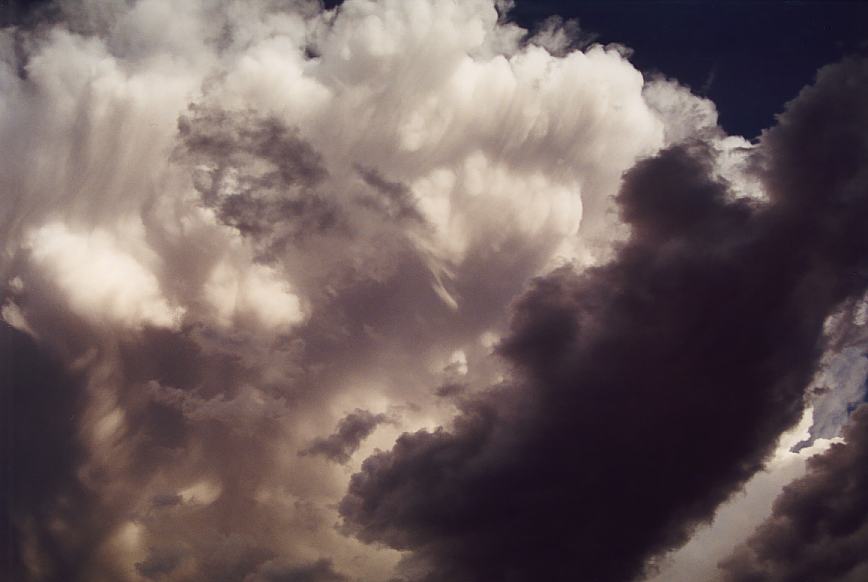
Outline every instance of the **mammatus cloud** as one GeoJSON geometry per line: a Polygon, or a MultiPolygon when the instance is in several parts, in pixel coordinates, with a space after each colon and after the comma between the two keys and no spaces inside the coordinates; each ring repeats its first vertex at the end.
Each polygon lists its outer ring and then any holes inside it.
{"type": "MultiPolygon", "coordinates": [[[[843,326],[865,283],[865,65],[854,60],[825,70],[757,146],[721,132],[714,105],[672,80],[642,78],[622,46],[600,46],[573,21],[549,20],[530,34],[509,22],[508,3],[489,0],[348,0],[332,11],[313,1],[58,0],[31,11],[8,11],[12,24],[0,30],[0,271],[4,446],[2,574],[10,579],[81,581],[353,581],[572,578],[627,579],[654,553],[676,547],[760,466],[779,432],[797,420],[833,312],[843,326]]],[[[859,348],[828,341],[827,359],[859,348]]]]}

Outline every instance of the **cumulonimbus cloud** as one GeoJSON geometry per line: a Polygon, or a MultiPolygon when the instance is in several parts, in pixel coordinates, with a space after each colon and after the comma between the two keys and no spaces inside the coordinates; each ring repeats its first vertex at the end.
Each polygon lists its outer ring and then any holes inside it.
{"type": "Polygon", "coordinates": [[[864,288],[864,64],[854,61],[825,70],[758,145],[722,133],[714,105],[672,80],[642,77],[620,45],[599,46],[573,21],[550,20],[531,35],[509,21],[508,3],[489,0],[348,0],[330,11],[314,0],[56,1],[1,29],[0,38],[0,308],[10,434],[2,459],[13,477],[4,480],[2,572],[21,580],[250,580],[525,579],[585,576],[615,580],[637,573],[650,554],[676,546],[760,465],[779,432],[796,420],[821,347],[825,317],[864,288]],[[634,483],[650,474],[666,482],[637,489],[634,483]]]}

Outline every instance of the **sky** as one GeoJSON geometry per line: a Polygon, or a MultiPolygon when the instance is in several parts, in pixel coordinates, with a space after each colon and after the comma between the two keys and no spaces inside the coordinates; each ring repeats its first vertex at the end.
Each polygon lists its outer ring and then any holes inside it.
{"type": "Polygon", "coordinates": [[[718,106],[720,126],[729,133],[753,139],[774,123],[774,115],[783,111],[783,105],[814,79],[817,69],[851,54],[865,54],[867,47],[863,23],[868,16],[868,9],[863,2],[845,1],[730,1],[710,0],[643,2],[634,0],[608,1],[518,0],[514,12],[515,20],[528,27],[552,15],[577,19],[581,27],[596,36],[597,42],[624,44],[634,51],[630,61],[644,73],[665,75],[689,86],[696,94],[710,98],[718,106]]]}
{"type": "Polygon", "coordinates": [[[868,228],[868,64],[863,4],[851,3],[578,2],[482,0],[190,0],[57,0],[3,3],[0,14],[0,579],[55,582],[696,582],[860,582],[868,578],[868,228]]]}

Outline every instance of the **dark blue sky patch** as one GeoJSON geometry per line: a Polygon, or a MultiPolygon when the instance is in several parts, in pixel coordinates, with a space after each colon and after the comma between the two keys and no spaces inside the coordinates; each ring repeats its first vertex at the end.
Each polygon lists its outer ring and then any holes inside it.
{"type": "Polygon", "coordinates": [[[803,86],[812,82],[818,67],[840,60],[844,55],[864,53],[868,43],[868,4],[856,2],[757,2],[671,1],[656,2],[616,1],[518,0],[509,18],[528,28],[551,15],[578,19],[582,29],[599,34],[600,43],[618,42],[634,50],[631,60],[643,73],[659,72],[690,86],[692,90],[712,99],[718,106],[721,124],[727,132],[751,138],[774,123],[774,114],[781,112],[785,102],[795,97],[803,86]]]}

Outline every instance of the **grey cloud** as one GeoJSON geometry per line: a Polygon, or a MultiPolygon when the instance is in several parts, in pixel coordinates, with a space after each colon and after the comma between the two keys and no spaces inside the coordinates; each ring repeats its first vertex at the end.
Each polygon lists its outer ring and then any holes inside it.
{"type": "Polygon", "coordinates": [[[260,567],[257,572],[246,577],[244,582],[346,582],[348,578],[336,572],[333,568],[331,561],[326,559],[322,559],[308,565],[290,565],[277,562],[267,562],[260,567]]]}
{"type": "Polygon", "coordinates": [[[300,455],[319,455],[339,463],[346,463],[358,449],[362,441],[369,436],[375,430],[377,426],[388,420],[386,414],[373,414],[369,411],[357,409],[340,420],[334,433],[329,436],[316,439],[306,448],[301,451],[300,455]]]}
{"type": "Polygon", "coordinates": [[[182,499],[180,495],[168,493],[163,493],[152,496],[151,501],[153,507],[157,508],[170,507],[175,506],[181,503],[182,499]]]}
{"type": "Polygon", "coordinates": [[[466,386],[459,383],[447,383],[440,386],[435,390],[435,393],[438,397],[447,399],[452,398],[459,397],[466,391],[466,386]]]}
{"type": "Polygon", "coordinates": [[[178,125],[180,145],[179,156],[194,165],[194,185],[201,195],[204,204],[215,209],[221,221],[238,229],[241,233],[264,241],[269,250],[301,240],[310,235],[340,227],[341,219],[339,207],[320,193],[316,188],[328,175],[321,156],[297,132],[276,118],[262,117],[253,112],[233,112],[192,105],[190,113],[180,118],[178,125]]]}
{"type": "Polygon", "coordinates": [[[157,550],[151,549],[150,553],[146,560],[135,564],[136,571],[143,577],[153,580],[159,580],[165,575],[171,574],[178,566],[181,560],[181,557],[178,552],[168,549],[161,549],[157,550]]]}
{"type": "Polygon", "coordinates": [[[414,221],[424,224],[425,220],[418,209],[413,194],[407,186],[399,182],[395,182],[385,179],[376,169],[358,165],[357,170],[364,182],[378,193],[378,197],[368,197],[363,200],[363,204],[378,208],[392,219],[414,221]]]}

